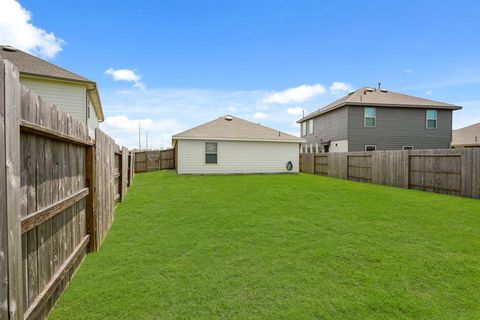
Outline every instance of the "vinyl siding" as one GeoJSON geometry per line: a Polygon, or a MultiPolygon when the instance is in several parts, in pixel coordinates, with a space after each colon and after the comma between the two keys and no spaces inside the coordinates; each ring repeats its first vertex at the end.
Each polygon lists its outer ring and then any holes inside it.
{"type": "Polygon", "coordinates": [[[81,84],[77,84],[66,82],[40,79],[36,78],[21,77],[20,79],[23,84],[32,90],[37,94],[54,104],[60,109],[70,114],[75,119],[86,123],[86,107],[87,99],[86,86],[81,84]]]}
{"type": "Polygon", "coordinates": [[[99,123],[94,109],[89,100],[88,103],[90,111],[90,116],[87,121],[88,125],[89,136],[93,138],[95,138],[95,130],[99,125],[99,123]]]}
{"type": "Polygon", "coordinates": [[[347,108],[342,108],[326,113],[314,118],[314,130],[313,134],[301,137],[306,140],[307,144],[313,144],[331,140],[334,141],[347,140],[347,108]]]}
{"type": "Polygon", "coordinates": [[[286,165],[289,160],[293,163],[293,170],[289,172],[299,172],[299,143],[271,142],[222,141],[200,140],[177,140],[177,146],[178,166],[177,170],[178,174],[221,174],[244,173],[278,173],[287,172],[286,165]],[[205,164],[205,142],[217,142],[217,164],[205,164]]]}
{"type": "Polygon", "coordinates": [[[452,121],[452,110],[437,110],[437,129],[426,129],[426,109],[416,109],[381,107],[376,107],[376,127],[372,128],[364,128],[364,109],[360,106],[348,106],[348,127],[348,143],[349,151],[364,151],[364,145],[376,145],[378,150],[397,150],[402,149],[402,146],[412,146],[416,149],[426,149],[449,148],[451,143],[452,121]]]}

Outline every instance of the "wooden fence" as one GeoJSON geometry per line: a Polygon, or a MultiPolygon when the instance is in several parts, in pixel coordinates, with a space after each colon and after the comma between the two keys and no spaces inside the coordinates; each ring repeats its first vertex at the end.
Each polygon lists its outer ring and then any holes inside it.
{"type": "Polygon", "coordinates": [[[87,252],[97,250],[111,225],[115,206],[115,199],[122,200],[125,195],[128,177],[128,150],[119,148],[110,138],[97,129],[95,142],[89,138],[87,127],[21,85],[17,69],[8,61],[0,61],[0,161],[0,248],[0,319],[44,319],[63,291],[87,252]],[[117,166],[113,166],[117,151],[122,155],[117,166]],[[114,189],[116,179],[119,187],[114,189]]]}
{"type": "Polygon", "coordinates": [[[137,151],[135,153],[135,172],[142,172],[162,170],[169,169],[175,169],[175,149],[167,149],[165,150],[137,151]]]}
{"type": "Polygon", "coordinates": [[[310,173],[357,181],[400,187],[474,198],[480,198],[480,148],[463,149],[412,150],[400,151],[384,151],[340,153],[304,153],[300,155],[300,171],[310,173]]]}

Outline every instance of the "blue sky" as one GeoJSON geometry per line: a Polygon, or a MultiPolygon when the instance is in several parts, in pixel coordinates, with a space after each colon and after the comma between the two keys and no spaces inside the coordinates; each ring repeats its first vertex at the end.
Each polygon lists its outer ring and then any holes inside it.
{"type": "Polygon", "coordinates": [[[98,82],[107,120],[101,127],[123,144],[134,148],[138,143],[135,129],[139,119],[148,130],[151,147],[168,146],[171,134],[228,113],[234,114],[287,132],[299,134],[295,123],[302,109],[310,112],[355,88],[375,85],[379,80],[384,88],[465,106],[454,117],[454,128],[480,121],[480,2],[476,1],[140,1],[23,1],[19,4],[32,15],[28,23],[55,36],[45,46],[54,41],[56,53],[48,56],[52,62],[98,82]]]}

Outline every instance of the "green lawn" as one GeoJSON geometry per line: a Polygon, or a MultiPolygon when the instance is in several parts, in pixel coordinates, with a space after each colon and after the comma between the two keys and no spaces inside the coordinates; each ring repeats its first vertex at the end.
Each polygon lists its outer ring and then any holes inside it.
{"type": "Polygon", "coordinates": [[[124,203],[118,206],[114,225],[99,252],[88,256],[52,314],[51,319],[392,319],[480,319],[480,201],[308,175],[192,176],[177,176],[170,171],[137,175],[124,203]]]}

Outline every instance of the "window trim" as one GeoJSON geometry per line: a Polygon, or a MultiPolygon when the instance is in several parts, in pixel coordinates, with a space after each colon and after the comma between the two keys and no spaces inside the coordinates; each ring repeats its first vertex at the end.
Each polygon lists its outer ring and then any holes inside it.
{"type": "Polygon", "coordinates": [[[425,122],[426,129],[433,130],[438,128],[438,111],[435,109],[427,109],[425,113],[425,118],[426,124],[425,122]],[[435,127],[431,128],[428,125],[428,121],[430,120],[434,120],[435,122],[435,127]],[[430,111],[435,111],[435,118],[429,118],[428,116],[428,112],[430,111]]]}
{"type": "Polygon", "coordinates": [[[314,123],[313,119],[309,119],[308,121],[307,119],[307,134],[309,135],[313,135],[314,133],[314,123]]]}
{"type": "Polygon", "coordinates": [[[364,107],[363,114],[364,112],[364,128],[375,128],[376,126],[376,107],[364,107]],[[375,114],[374,113],[374,117],[367,117],[366,113],[366,109],[368,108],[373,109],[375,114]],[[367,122],[367,119],[371,119],[373,118],[374,120],[374,125],[372,126],[368,126],[366,122],[367,122]]]}
{"type": "Polygon", "coordinates": [[[402,150],[414,150],[414,146],[408,145],[404,145],[403,147],[402,145],[402,150]],[[409,149],[404,149],[407,148],[409,149]]]}
{"type": "Polygon", "coordinates": [[[307,121],[303,121],[301,124],[301,134],[302,138],[304,136],[306,136],[307,130],[307,123],[308,119],[307,121]]]}
{"type": "Polygon", "coordinates": [[[205,154],[204,152],[205,157],[204,164],[207,165],[218,165],[218,142],[208,141],[206,141],[204,147],[205,145],[205,154]],[[207,154],[215,154],[216,156],[216,162],[214,163],[208,163],[207,160],[207,154]],[[207,144],[215,144],[216,146],[216,152],[208,152],[207,149],[207,144]]]}
{"type": "Polygon", "coordinates": [[[364,151],[366,152],[370,152],[377,151],[377,145],[364,145],[364,151]],[[372,150],[367,150],[367,147],[373,147],[376,149],[372,150]]]}

